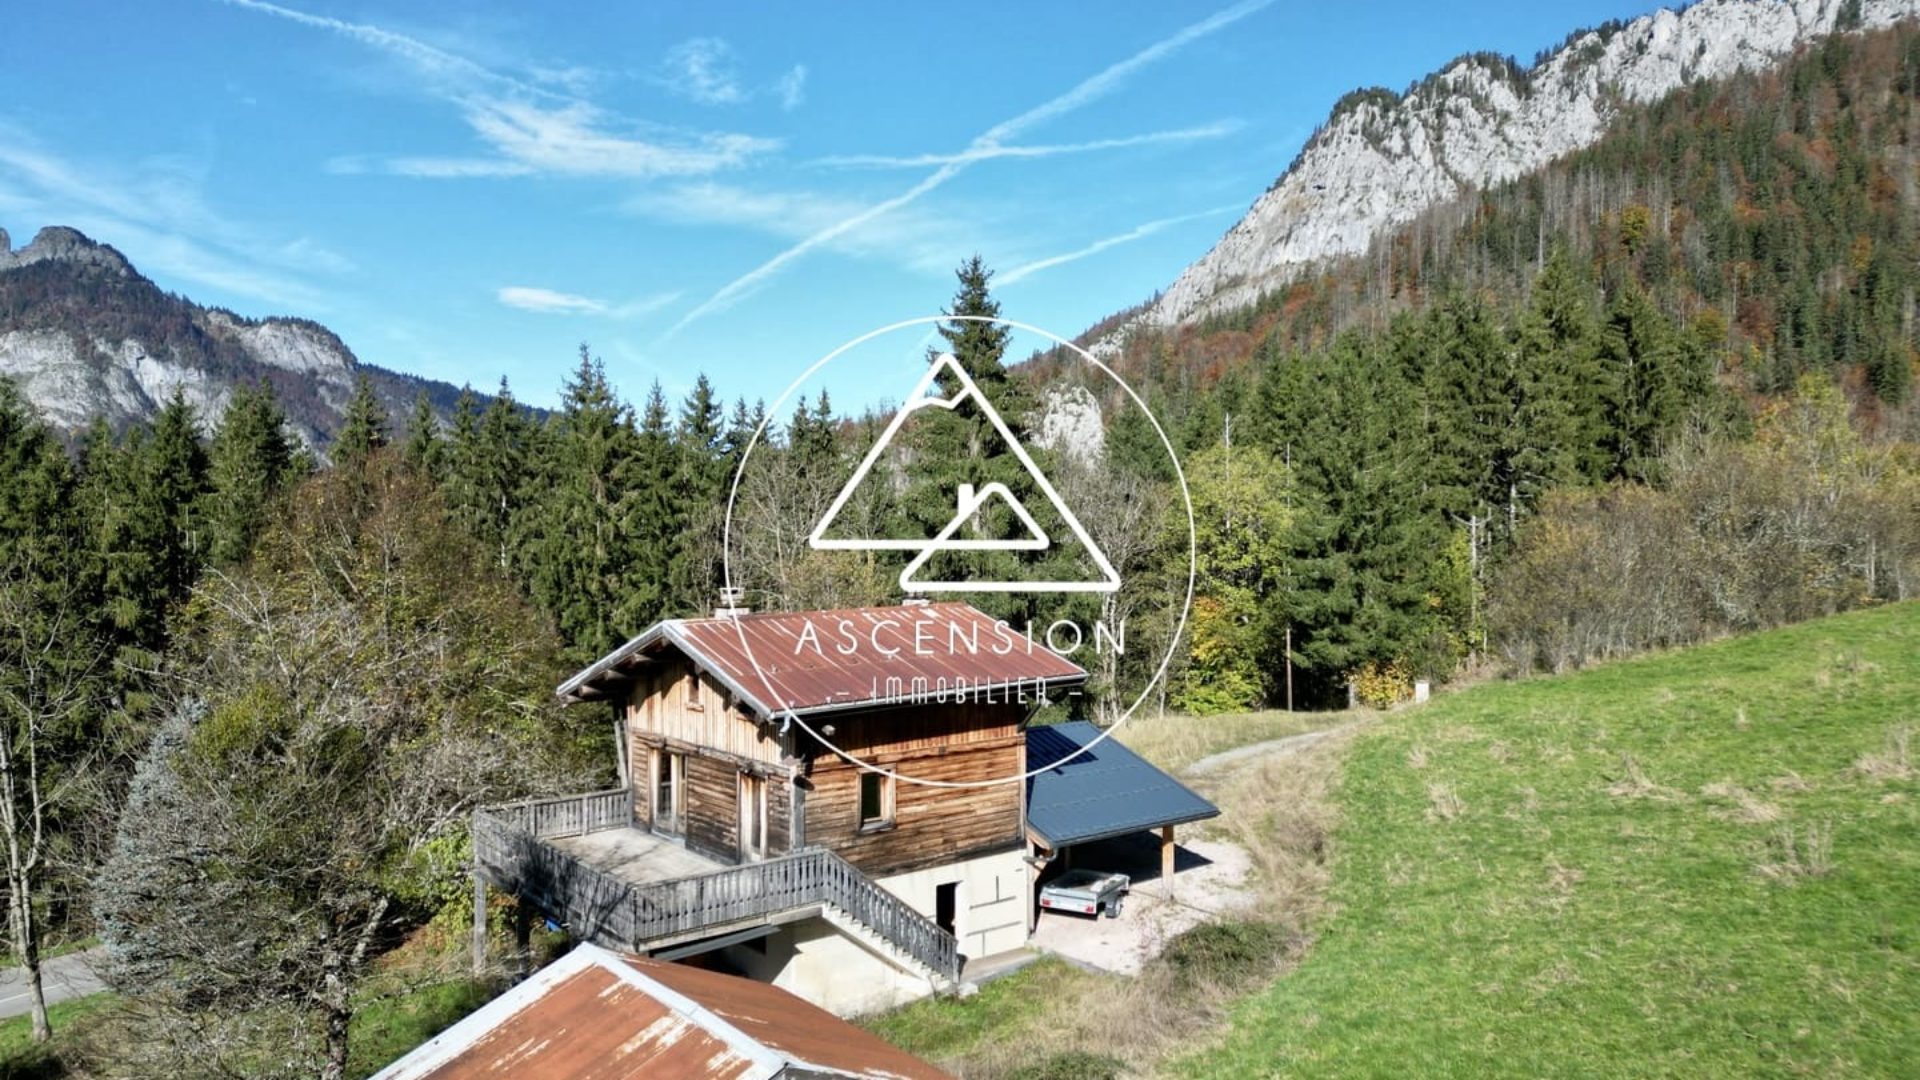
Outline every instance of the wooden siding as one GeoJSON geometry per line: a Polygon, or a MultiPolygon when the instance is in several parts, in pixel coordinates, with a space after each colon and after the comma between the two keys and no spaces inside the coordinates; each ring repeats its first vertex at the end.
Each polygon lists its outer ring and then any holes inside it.
{"type": "Polygon", "coordinates": [[[742,772],[752,772],[767,778],[767,856],[783,855],[792,850],[793,770],[790,766],[770,766],[708,748],[662,741],[652,735],[630,735],[634,768],[634,819],[639,828],[653,828],[653,803],[651,757],[656,749],[684,753],[685,773],[684,811],[680,832],[689,847],[725,862],[739,862],[739,778],[742,772]]]}
{"type": "Polygon", "coordinates": [[[687,762],[687,816],[685,837],[689,847],[716,858],[731,862],[738,862],[738,767],[732,762],[705,755],[689,755],[687,762]]]}
{"type": "MultiPolygon", "coordinates": [[[[890,874],[943,864],[970,855],[1019,846],[1023,841],[1023,784],[1006,782],[963,788],[938,787],[901,780],[894,782],[894,811],[891,826],[862,830],[860,820],[860,775],[865,771],[822,747],[814,756],[807,773],[804,816],[805,842],[832,850],[868,874],[890,874]]],[[[1024,771],[1023,707],[971,704],[926,706],[875,713],[836,722],[835,744],[861,759],[918,779],[960,783],[1006,780],[1024,771]]]]}
{"type": "Polygon", "coordinates": [[[641,672],[631,685],[625,712],[629,735],[649,735],[677,742],[719,750],[745,759],[776,765],[783,759],[783,746],[775,725],[759,725],[731,700],[730,695],[720,684],[683,661],[669,660],[641,672]],[[701,687],[697,706],[689,700],[691,685],[697,677],[701,687]]]}

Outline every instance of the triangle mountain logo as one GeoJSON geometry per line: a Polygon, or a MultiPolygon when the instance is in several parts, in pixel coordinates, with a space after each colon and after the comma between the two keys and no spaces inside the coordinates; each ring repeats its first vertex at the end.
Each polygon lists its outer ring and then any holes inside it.
{"type": "Polygon", "coordinates": [[[1121,586],[1119,575],[1001,416],[951,353],[935,358],[811,532],[808,546],[817,550],[907,551],[916,553],[900,573],[900,586],[908,593],[959,592],[1114,592],[1121,586]],[[1002,483],[988,483],[977,489],[963,483],[954,494],[955,514],[943,528],[930,538],[833,537],[826,535],[910,417],[924,409],[955,410],[968,404],[982,415],[1022,466],[1038,491],[1092,560],[1100,576],[1091,580],[1039,581],[970,578],[966,580],[923,579],[919,576],[936,553],[956,551],[1048,551],[1055,543],[1015,493],[1002,483]],[[984,538],[961,535],[990,506],[1004,506],[1021,525],[1022,535],[1005,538],[984,538]],[[956,391],[943,393],[942,376],[956,391]]]}

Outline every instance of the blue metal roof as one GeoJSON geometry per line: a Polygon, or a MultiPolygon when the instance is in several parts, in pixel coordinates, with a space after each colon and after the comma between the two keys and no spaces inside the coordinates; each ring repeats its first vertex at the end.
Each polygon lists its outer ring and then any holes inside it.
{"type": "Polygon", "coordinates": [[[1064,764],[1054,765],[1097,738],[1101,730],[1089,722],[1077,721],[1062,724],[1030,727],[1027,731],[1028,768],[1035,772],[1027,781],[1028,828],[1049,849],[1218,816],[1218,808],[1111,737],[1064,764]]]}

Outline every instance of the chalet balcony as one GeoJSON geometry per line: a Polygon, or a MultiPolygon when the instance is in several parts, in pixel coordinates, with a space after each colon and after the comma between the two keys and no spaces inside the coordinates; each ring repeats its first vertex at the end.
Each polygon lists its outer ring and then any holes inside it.
{"type": "Polygon", "coordinates": [[[630,788],[486,807],[473,813],[472,830],[476,875],[523,899],[565,925],[575,938],[614,949],[651,953],[830,907],[951,984],[958,981],[961,961],[955,938],[831,851],[813,848],[762,861],[726,866],[636,826],[630,788]]]}

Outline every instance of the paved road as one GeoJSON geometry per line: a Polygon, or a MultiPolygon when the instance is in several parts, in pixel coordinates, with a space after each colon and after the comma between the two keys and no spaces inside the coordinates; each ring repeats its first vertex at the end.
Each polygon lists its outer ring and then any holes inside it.
{"type": "MultiPolygon", "coordinates": [[[[97,947],[42,961],[43,988],[49,1005],[100,992],[108,988],[94,970],[94,963],[103,958],[103,950],[97,947]]],[[[30,999],[23,970],[17,967],[0,968],[0,1018],[26,1015],[30,1010],[30,999]]]]}

